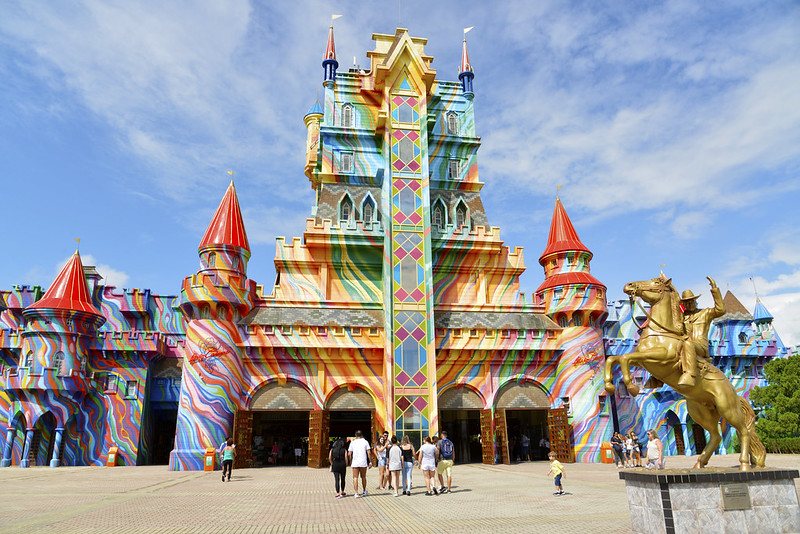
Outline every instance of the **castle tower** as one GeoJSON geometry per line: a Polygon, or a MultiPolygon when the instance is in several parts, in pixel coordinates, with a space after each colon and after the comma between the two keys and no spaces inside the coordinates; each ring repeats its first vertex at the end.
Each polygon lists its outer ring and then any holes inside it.
{"type": "MultiPolygon", "coordinates": [[[[318,99],[303,118],[307,129],[306,153],[305,174],[313,183],[313,173],[317,165],[319,149],[319,134],[321,122],[324,116],[324,112],[318,99]]],[[[318,190],[315,183],[314,188],[317,192],[318,190]]]]}
{"type": "Polygon", "coordinates": [[[764,337],[767,336],[773,321],[773,317],[760,300],[758,297],[756,303],[754,310],[753,316],[757,332],[764,337]]]}
{"type": "Polygon", "coordinates": [[[247,278],[247,262],[250,257],[249,245],[234,185],[232,181],[199,245],[200,267],[197,273],[184,280],[181,297],[181,310],[188,320],[184,353],[181,391],[176,433],[175,447],[170,456],[170,470],[194,470],[203,468],[203,455],[207,447],[215,447],[231,434],[235,412],[246,402],[249,380],[249,375],[242,361],[242,333],[237,323],[252,310],[256,293],[255,282],[247,278]]]}
{"type": "MultiPolygon", "coordinates": [[[[60,464],[59,453],[66,418],[77,411],[77,407],[89,387],[87,380],[87,359],[96,330],[106,320],[93,303],[84,275],[84,270],[79,253],[76,251],[40,300],[28,306],[23,312],[27,325],[22,334],[20,365],[14,381],[8,383],[8,393],[20,403],[28,425],[20,466],[28,467],[30,449],[38,446],[33,437],[41,438],[43,431],[53,443],[53,456],[49,460],[52,468],[60,464]],[[37,417],[49,409],[55,420],[48,424],[37,417]]],[[[9,466],[11,439],[7,439],[2,466],[9,466]]]]}
{"type": "Polygon", "coordinates": [[[543,304],[547,314],[562,328],[557,345],[562,352],[559,359],[554,392],[568,408],[570,414],[576,461],[599,461],[600,447],[612,427],[612,419],[609,415],[610,406],[606,406],[603,381],[604,350],[601,325],[607,313],[605,299],[606,287],[590,274],[591,252],[580,240],[559,198],[556,198],[547,245],[539,260],[544,269],[545,279],[536,292],[537,302],[543,304]]]}

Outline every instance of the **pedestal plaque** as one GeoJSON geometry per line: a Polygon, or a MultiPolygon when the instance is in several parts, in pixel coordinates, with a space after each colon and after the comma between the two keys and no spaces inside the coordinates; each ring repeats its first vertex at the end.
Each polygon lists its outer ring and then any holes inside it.
{"type": "Polygon", "coordinates": [[[800,506],[794,480],[799,477],[798,470],[760,468],[745,473],[734,469],[706,468],[702,470],[685,469],[651,470],[639,469],[620,472],[620,478],[625,480],[633,532],[637,534],[665,534],[689,532],[718,533],[800,533],[800,506]]]}

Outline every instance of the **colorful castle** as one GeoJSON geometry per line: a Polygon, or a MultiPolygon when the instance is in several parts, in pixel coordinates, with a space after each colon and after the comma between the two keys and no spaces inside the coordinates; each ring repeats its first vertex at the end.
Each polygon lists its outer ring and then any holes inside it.
{"type": "MultiPolygon", "coordinates": [[[[370,68],[338,72],[332,26],[323,62],[324,103],[317,102],[304,117],[307,134],[305,173],[317,198],[302,238],[278,239],[275,261],[277,277],[269,294],[246,275],[251,252],[234,185],[230,185],[199,245],[200,270],[183,280],[179,297],[103,286],[99,275],[75,254],[46,292],[22,285],[0,293],[0,347],[3,366],[0,384],[1,465],[102,465],[113,450],[123,465],[168,464],[174,470],[202,469],[205,451],[233,435],[241,466],[286,461],[294,448],[302,448],[304,464],[325,466],[330,438],[386,430],[418,442],[428,433],[448,429],[460,462],[510,462],[518,457],[522,434],[530,438],[533,456],[541,453],[536,444],[545,436],[564,461],[600,461],[600,447],[614,428],[664,428],[675,435],[665,441],[674,453],[689,452],[700,439],[680,399],[669,388],[650,386],[634,400],[620,388],[613,399],[606,399],[601,371],[606,355],[632,350],[637,331],[625,303],[606,304],[606,287],[589,273],[592,254],[579,238],[560,200],[556,199],[547,245],[539,259],[545,279],[528,302],[518,280],[525,268],[521,249],[504,246],[497,227],[490,226],[481,200],[473,101],[473,72],[464,40],[459,82],[437,80],[423,40],[399,28],[394,35],[373,34],[375,49],[368,53],[370,68]]],[[[712,328],[712,354],[745,395],[758,381],[764,361],[786,352],[760,307],[753,318],[730,293],[726,298],[729,313],[712,328]]]]}

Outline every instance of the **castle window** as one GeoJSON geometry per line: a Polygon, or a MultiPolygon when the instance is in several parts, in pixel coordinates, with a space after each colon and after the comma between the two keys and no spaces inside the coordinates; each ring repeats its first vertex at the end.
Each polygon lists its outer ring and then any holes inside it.
{"type": "Polygon", "coordinates": [[[745,332],[740,332],[738,336],[739,342],[739,343],[744,344],[746,344],[748,339],[747,336],[745,332]]]}
{"type": "Polygon", "coordinates": [[[501,337],[504,338],[509,338],[510,336],[510,330],[504,329],[502,330],[501,331],[501,337]]]}
{"type": "Polygon", "coordinates": [[[562,315],[559,319],[559,325],[563,328],[567,328],[569,325],[569,320],[566,316],[562,315]]]}
{"type": "Polygon", "coordinates": [[[342,126],[344,127],[353,128],[353,120],[354,116],[353,111],[353,106],[350,104],[344,104],[342,107],[342,126]]]}
{"type": "Polygon", "coordinates": [[[20,367],[30,367],[32,362],[33,356],[33,355],[32,351],[28,351],[24,357],[23,356],[22,360],[20,364],[20,367]]]}
{"type": "Polygon", "coordinates": [[[55,354],[53,361],[53,366],[56,372],[56,376],[62,376],[63,372],[63,365],[65,357],[63,352],[59,351],[55,354]]]}
{"type": "Polygon", "coordinates": [[[458,179],[460,176],[460,161],[457,159],[449,159],[449,172],[448,174],[450,179],[458,179]]]}
{"type": "Polygon", "coordinates": [[[556,301],[560,301],[562,297],[563,292],[562,288],[555,288],[553,294],[553,300],[556,301]]]}
{"type": "Polygon", "coordinates": [[[309,333],[309,327],[307,326],[300,326],[300,334],[303,335],[308,335],[309,333]]]}
{"type": "Polygon", "coordinates": [[[345,173],[353,173],[353,152],[342,152],[340,155],[340,172],[345,173]]]}
{"type": "Polygon", "coordinates": [[[478,336],[478,330],[476,329],[470,329],[470,337],[475,338],[479,337],[478,336]]]}
{"type": "Polygon", "coordinates": [[[456,225],[459,229],[462,227],[467,225],[467,213],[466,206],[461,201],[456,209],[456,225]]]}
{"type": "Polygon", "coordinates": [[[405,137],[398,141],[398,154],[399,158],[402,162],[406,164],[411,163],[414,158],[414,143],[409,138],[405,137]]]}
{"type": "Polygon", "coordinates": [[[352,216],[353,207],[352,202],[349,197],[346,196],[343,200],[340,207],[340,221],[349,221],[352,216]]]}
{"type": "Polygon", "coordinates": [[[281,330],[283,334],[290,335],[292,332],[292,327],[289,325],[283,325],[281,330]]]}
{"type": "Polygon", "coordinates": [[[264,326],[263,327],[263,332],[266,334],[272,334],[274,330],[272,325],[266,325],[264,326]]]}
{"type": "Polygon", "coordinates": [[[373,200],[369,195],[364,200],[362,206],[363,220],[366,222],[371,222],[374,218],[375,204],[373,200]]]}
{"type": "Polygon", "coordinates": [[[136,381],[127,381],[126,388],[126,398],[133,399],[137,398],[137,385],[136,381]]]}
{"type": "Polygon", "coordinates": [[[495,336],[495,330],[491,330],[491,329],[486,331],[486,337],[490,339],[493,339],[495,336]]]}
{"type": "Polygon", "coordinates": [[[595,327],[596,325],[596,320],[594,316],[592,315],[590,315],[588,319],[588,326],[591,327],[595,327]]]}
{"type": "Polygon", "coordinates": [[[208,267],[214,267],[216,262],[216,253],[212,252],[208,255],[208,267]]]}
{"type": "Polygon", "coordinates": [[[324,326],[318,326],[317,329],[317,334],[321,336],[327,336],[327,328],[324,326]]]}
{"type": "Polygon", "coordinates": [[[232,266],[234,270],[238,270],[240,265],[239,258],[238,256],[234,256],[232,262],[232,266]]]}
{"type": "Polygon", "coordinates": [[[369,330],[369,334],[370,336],[374,336],[378,335],[378,328],[370,328],[369,330]]]}
{"type": "Polygon", "coordinates": [[[453,337],[456,338],[460,338],[462,334],[462,330],[460,329],[454,329],[453,332],[453,337]]]}
{"type": "Polygon", "coordinates": [[[103,385],[104,391],[111,392],[116,392],[117,388],[116,375],[111,374],[107,374],[104,378],[103,385]]]}
{"type": "Polygon", "coordinates": [[[414,122],[413,117],[413,109],[406,101],[397,108],[398,116],[398,121],[404,123],[410,123],[414,122]]]}
{"type": "Polygon", "coordinates": [[[455,112],[449,112],[447,115],[447,134],[452,134],[454,135],[458,133],[457,117],[455,112]]]}

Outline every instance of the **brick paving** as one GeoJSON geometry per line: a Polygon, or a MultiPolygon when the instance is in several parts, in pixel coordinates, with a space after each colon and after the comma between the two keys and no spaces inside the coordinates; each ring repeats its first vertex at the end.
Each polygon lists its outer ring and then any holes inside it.
{"type": "MultiPolygon", "coordinates": [[[[160,534],[232,532],[253,533],[292,532],[473,532],[492,533],[496,532],[623,533],[631,530],[623,480],[619,480],[614,464],[567,464],[564,486],[569,495],[554,497],[552,480],[545,476],[549,467],[545,461],[509,465],[456,465],[452,494],[425,497],[422,472],[414,470],[415,495],[396,497],[376,490],[377,469],[369,471],[370,493],[366,498],[353,499],[351,485],[347,499],[334,499],[333,476],[325,469],[285,467],[235,470],[231,483],[220,481],[221,472],[170,472],[163,466],[104,468],[100,467],[0,468],[0,533],[147,533],[160,534]]],[[[769,467],[800,467],[800,455],[769,455],[769,467]]],[[[736,455],[712,457],[713,467],[736,466],[736,455]]],[[[669,457],[669,467],[690,467],[695,459],[684,457],[669,457]]]]}

